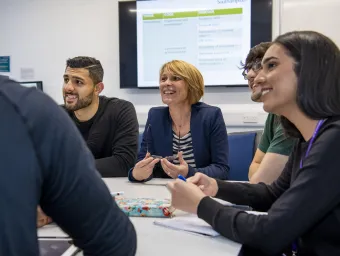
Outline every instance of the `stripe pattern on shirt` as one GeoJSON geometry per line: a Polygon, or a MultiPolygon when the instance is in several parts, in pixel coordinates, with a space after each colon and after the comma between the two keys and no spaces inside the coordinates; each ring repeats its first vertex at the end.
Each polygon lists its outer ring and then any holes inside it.
{"type": "MultiPolygon", "coordinates": [[[[180,138],[176,135],[174,131],[173,132],[173,156],[177,156],[178,152],[181,151],[183,152],[183,158],[186,162],[189,165],[194,168],[196,167],[196,163],[195,162],[193,149],[191,132],[190,131],[184,136],[180,138]]],[[[177,165],[178,165],[180,160],[176,159],[172,162],[177,165]]]]}

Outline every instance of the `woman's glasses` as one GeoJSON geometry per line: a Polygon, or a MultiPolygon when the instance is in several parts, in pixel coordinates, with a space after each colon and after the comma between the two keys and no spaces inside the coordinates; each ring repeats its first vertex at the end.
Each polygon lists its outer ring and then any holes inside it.
{"type": "Polygon", "coordinates": [[[191,142],[183,148],[181,148],[181,135],[179,130],[179,133],[177,146],[177,154],[174,156],[168,156],[164,157],[157,155],[151,155],[151,154],[149,151],[149,144],[151,140],[150,139],[151,134],[150,130],[151,128],[151,124],[149,124],[147,128],[146,135],[146,143],[147,153],[150,153],[150,155],[154,158],[162,159],[163,158],[167,159],[169,162],[173,162],[173,161],[178,159],[178,153],[182,150],[183,150],[192,145],[192,142],[191,142]]]}

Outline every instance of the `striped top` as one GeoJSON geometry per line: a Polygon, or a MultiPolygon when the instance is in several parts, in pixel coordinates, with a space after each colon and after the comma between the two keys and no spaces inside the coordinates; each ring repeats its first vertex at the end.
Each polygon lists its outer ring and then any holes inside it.
{"type": "MultiPolygon", "coordinates": [[[[193,149],[191,132],[190,131],[184,136],[180,138],[176,135],[174,131],[173,132],[173,156],[177,156],[178,152],[181,151],[183,152],[183,158],[187,163],[189,165],[194,168],[196,167],[196,163],[195,162],[193,149]]],[[[176,159],[172,162],[177,165],[178,165],[180,160],[176,159]]]]}

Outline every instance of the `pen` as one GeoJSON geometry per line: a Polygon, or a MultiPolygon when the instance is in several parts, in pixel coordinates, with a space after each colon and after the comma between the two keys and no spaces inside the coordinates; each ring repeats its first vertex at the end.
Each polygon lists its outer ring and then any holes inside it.
{"type": "Polygon", "coordinates": [[[125,193],[122,191],[118,192],[111,192],[111,196],[117,196],[122,195],[125,193]]]}
{"type": "Polygon", "coordinates": [[[179,173],[178,178],[186,182],[186,178],[185,178],[181,175],[179,173]]]}

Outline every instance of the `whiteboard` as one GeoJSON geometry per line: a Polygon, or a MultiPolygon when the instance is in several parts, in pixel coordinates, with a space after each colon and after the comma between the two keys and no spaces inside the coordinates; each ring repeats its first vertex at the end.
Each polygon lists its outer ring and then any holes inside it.
{"type": "Polygon", "coordinates": [[[296,30],[313,30],[321,33],[329,37],[340,47],[340,31],[339,27],[340,23],[340,0],[277,0],[280,1],[280,34],[291,31],[296,30]]]}

